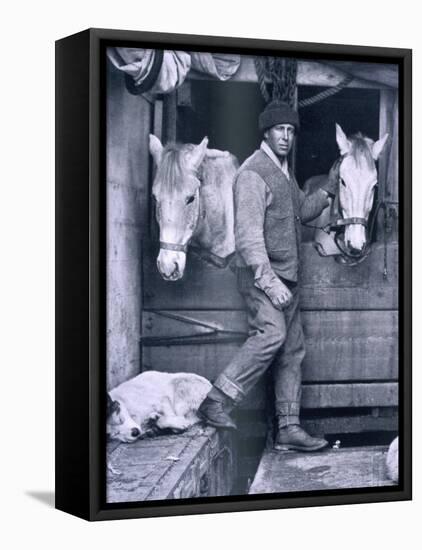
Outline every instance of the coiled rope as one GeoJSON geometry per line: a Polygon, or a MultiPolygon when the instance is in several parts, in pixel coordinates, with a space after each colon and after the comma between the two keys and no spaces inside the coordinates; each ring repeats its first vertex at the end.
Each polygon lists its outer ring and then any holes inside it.
{"type": "MultiPolygon", "coordinates": [[[[267,56],[262,57],[258,56],[254,58],[255,67],[258,78],[258,83],[262,95],[267,104],[272,100],[278,99],[287,102],[290,106],[294,107],[296,98],[297,80],[297,61],[293,59],[267,56]]],[[[311,97],[298,102],[298,108],[302,108],[310,106],[326,99],[336,94],[349,85],[354,79],[353,75],[348,75],[337,85],[321,92],[311,97]]]]}

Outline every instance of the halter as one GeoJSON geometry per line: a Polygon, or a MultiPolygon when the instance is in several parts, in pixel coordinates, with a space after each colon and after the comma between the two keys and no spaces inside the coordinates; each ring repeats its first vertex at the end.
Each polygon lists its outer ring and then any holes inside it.
{"type": "Polygon", "coordinates": [[[164,250],[172,250],[175,252],[183,252],[186,254],[190,242],[193,236],[198,225],[199,219],[205,216],[205,212],[201,212],[201,204],[199,200],[199,191],[201,187],[203,178],[202,177],[202,171],[200,166],[195,174],[196,178],[198,179],[200,184],[195,192],[195,199],[198,203],[198,215],[197,215],[194,229],[193,229],[191,237],[183,244],[173,243],[169,243],[164,241],[160,241],[160,248],[164,250]]]}
{"type": "Polygon", "coordinates": [[[183,244],[179,244],[169,243],[162,241],[160,241],[160,249],[162,249],[174,251],[178,251],[186,253],[188,247],[189,241],[187,243],[183,244]]]}
{"type": "MultiPolygon", "coordinates": [[[[367,219],[360,217],[355,217],[343,218],[341,213],[339,197],[340,193],[338,191],[332,203],[330,219],[330,229],[335,230],[344,226],[355,224],[360,224],[367,228],[367,219]]],[[[343,155],[336,161],[331,169],[329,174],[329,178],[336,178],[338,190],[341,183],[340,172],[340,167],[345,155],[343,155]]]]}
{"type": "MultiPolygon", "coordinates": [[[[196,219],[195,228],[193,229],[192,236],[188,239],[186,243],[183,244],[171,243],[163,241],[160,241],[160,249],[182,252],[186,253],[191,239],[196,229],[199,220],[201,216],[201,212],[199,198],[199,193],[200,185],[195,192],[195,200],[198,201],[198,214],[196,219]]],[[[200,183],[202,183],[202,179],[198,176],[200,183]]]]}
{"type": "Polygon", "coordinates": [[[203,181],[203,166],[202,163],[197,172],[196,176],[200,183],[195,195],[195,198],[198,202],[198,217],[197,215],[196,223],[191,236],[186,243],[182,244],[172,243],[163,241],[159,241],[160,249],[182,252],[186,254],[189,246],[192,252],[202,260],[209,264],[210,264],[219,268],[225,268],[230,262],[235,254],[234,252],[225,257],[221,257],[210,251],[206,250],[194,245],[189,245],[192,239],[198,226],[199,220],[205,218],[205,210],[201,208],[200,195],[200,191],[203,181]]]}
{"type": "MultiPolygon", "coordinates": [[[[341,155],[335,162],[330,170],[328,177],[336,180],[337,186],[337,192],[332,202],[330,213],[330,220],[325,226],[317,226],[304,223],[303,226],[322,230],[328,234],[334,231],[334,241],[346,265],[350,266],[354,266],[359,264],[367,257],[370,252],[370,246],[366,243],[359,255],[350,254],[340,239],[340,230],[348,225],[359,224],[364,226],[368,232],[368,220],[361,217],[355,217],[343,218],[341,210],[339,196],[340,195],[339,188],[341,184],[340,171],[340,167],[345,155],[341,155]]],[[[372,221],[367,235],[366,242],[372,241],[372,238],[378,211],[382,203],[378,201],[372,216],[372,221]]]]}

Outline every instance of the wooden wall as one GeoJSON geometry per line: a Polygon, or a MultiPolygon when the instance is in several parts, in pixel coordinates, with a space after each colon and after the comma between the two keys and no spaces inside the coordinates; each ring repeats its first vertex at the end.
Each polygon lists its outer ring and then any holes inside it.
{"type": "Polygon", "coordinates": [[[125,88],[123,76],[109,64],[107,74],[107,179],[105,183],[107,187],[107,385],[109,389],[140,372],[141,365],[140,348],[142,295],[141,264],[141,240],[146,216],[149,169],[148,136],[150,129],[152,110],[151,104],[141,96],[130,95],[125,88]]]}
{"type": "MultiPolygon", "coordinates": [[[[303,409],[330,409],[333,416],[338,415],[338,409],[354,408],[359,409],[390,408],[398,405],[398,348],[397,243],[377,243],[364,263],[352,268],[337,263],[333,258],[321,258],[310,243],[303,243],[302,248],[303,275],[302,282],[302,309],[307,351],[303,369],[303,409]],[[385,254],[388,268],[387,278],[383,274],[385,254]]],[[[247,326],[242,300],[237,290],[234,276],[230,269],[221,270],[207,265],[193,256],[189,257],[185,277],[179,282],[164,282],[158,274],[151,254],[146,254],[144,263],[145,285],[143,323],[144,367],[168,371],[192,371],[214,380],[231,359],[246,336],[247,326]]],[[[262,383],[242,405],[244,410],[263,410],[267,396],[262,383]]],[[[396,417],[388,424],[383,417],[378,426],[394,428],[396,417]]],[[[325,426],[334,431],[337,423],[325,421],[325,426]]],[[[372,430],[378,423],[371,418],[370,423],[372,430]]],[[[359,429],[359,423],[353,422],[354,429],[359,429]]],[[[361,420],[362,429],[369,424],[361,420]]]]}

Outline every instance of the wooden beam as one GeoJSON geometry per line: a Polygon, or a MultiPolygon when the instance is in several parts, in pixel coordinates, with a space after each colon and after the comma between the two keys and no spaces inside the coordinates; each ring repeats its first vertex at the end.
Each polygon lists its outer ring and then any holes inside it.
{"type": "MultiPolygon", "coordinates": [[[[334,414],[328,417],[301,418],[301,426],[311,435],[319,437],[336,434],[354,434],[368,432],[398,432],[398,414],[395,408],[394,412],[388,416],[375,417],[370,414],[358,414],[338,415],[334,414]]],[[[239,438],[246,439],[251,437],[258,438],[264,438],[272,428],[269,421],[259,420],[259,411],[253,411],[252,415],[249,413],[247,422],[241,420],[243,416],[234,414],[239,428],[239,438]]],[[[249,411],[241,411],[245,413],[249,411]]]]}
{"type": "Polygon", "coordinates": [[[163,143],[176,142],[177,114],[177,92],[173,92],[164,96],[163,109],[163,143]]]}
{"type": "Polygon", "coordinates": [[[389,431],[394,432],[398,431],[398,417],[397,413],[388,417],[374,417],[371,415],[360,415],[338,416],[334,416],[326,418],[302,419],[301,424],[310,434],[320,436],[330,434],[347,434],[378,431],[389,431]]]}
{"type": "MultiPolygon", "coordinates": [[[[394,90],[380,90],[379,138],[388,133],[389,138],[379,160],[378,174],[379,186],[379,196],[388,200],[397,200],[398,196],[398,174],[397,167],[398,157],[396,129],[394,127],[397,106],[397,92],[394,90]]],[[[385,232],[385,228],[384,217],[385,211],[381,210],[378,217],[378,234],[382,237],[385,232]]],[[[395,221],[394,228],[390,226],[386,236],[388,240],[397,241],[398,235],[397,221],[395,221]]],[[[394,221],[388,219],[389,224],[394,221]]]]}
{"type": "MultiPolygon", "coordinates": [[[[364,407],[394,407],[398,406],[398,383],[394,382],[375,382],[371,383],[306,384],[304,384],[302,390],[302,409],[334,409],[364,407]]],[[[265,389],[265,382],[263,381],[255,386],[245,400],[239,407],[244,410],[249,410],[265,409],[268,399],[268,395],[265,389]]]]}
{"type": "MultiPolygon", "coordinates": [[[[348,73],[338,67],[318,62],[310,61],[298,61],[297,85],[302,86],[316,86],[331,87],[336,86],[345,79],[348,73]]],[[[255,68],[254,57],[250,56],[242,56],[241,64],[238,70],[228,82],[249,82],[254,83],[259,82],[255,68]]],[[[385,83],[374,82],[357,77],[353,81],[348,84],[346,88],[382,89],[388,87],[385,83]]],[[[190,70],[188,78],[192,80],[209,80],[216,81],[216,79],[203,73],[190,70]]],[[[377,70],[379,70],[379,64],[372,64],[377,70]]],[[[368,72],[363,73],[368,77],[368,72]]]]}
{"type": "Polygon", "coordinates": [[[163,139],[163,99],[156,99],[154,103],[154,111],[153,130],[153,134],[157,137],[162,141],[163,139]]]}
{"type": "Polygon", "coordinates": [[[371,407],[376,406],[385,407],[398,406],[398,383],[387,383],[353,384],[328,384],[304,385],[302,395],[302,408],[317,408],[362,407],[371,407]]]}

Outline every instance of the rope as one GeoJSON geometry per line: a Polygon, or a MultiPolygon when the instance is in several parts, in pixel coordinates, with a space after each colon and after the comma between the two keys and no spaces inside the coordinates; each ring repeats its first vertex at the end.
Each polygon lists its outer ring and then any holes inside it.
{"type": "Polygon", "coordinates": [[[296,95],[297,67],[297,61],[293,59],[267,56],[269,57],[255,57],[254,60],[259,85],[262,96],[267,103],[271,100],[277,99],[284,101],[294,108],[296,95]]]}
{"type": "Polygon", "coordinates": [[[316,103],[324,100],[331,96],[336,94],[346,87],[349,83],[353,81],[354,77],[350,75],[344,79],[336,86],[323,91],[309,98],[299,101],[298,106],[300,108],[307,107],[316,103]]]}
{"type": "Polygon", "coordinates": [[[270,100],[270,96],[267,89],[267,85],[265,79],[266,75],[265,66],[265,58],[263,58],[256,56],[254,59],[256,72],[258,77],[258,82],[262,96],[267,104],[270,100]]]}
{"type": "Polygon", "coordinates": [[[160,311],[153,312],[157,315],[197,327],[208,329],[206,332],[198,333],[193,333],[184,335],[162,336],[144,336],[139,339],[142,345],[150,347],[176,345],[197,345],[202,344],[237,343],[243,341],[247,336],[247,332],[229,329],[225,329],[215,324],[205,322],[192,318],[168,312],[160,311]]]}

